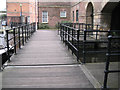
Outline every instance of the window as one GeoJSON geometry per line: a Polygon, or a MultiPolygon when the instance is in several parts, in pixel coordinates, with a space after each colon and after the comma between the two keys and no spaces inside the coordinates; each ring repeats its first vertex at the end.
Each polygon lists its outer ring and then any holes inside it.
{"type": "Polygon", "coordinates": [[[61,11],[60,13],[60,17],[66,17],[66,11],[61,11]]]}
{"type": "Polygon", "coordinates": [[[73,12],[73,22],[74,20],[74,10],[73,12]]]}
{"type": "Polygon", "coordinates": [[[76,21],[78,21],[78,10],[76,10],[76,21]]]}
{"type": "Polygon", "coordinates": [[[43,11],[42,14],[42,23],[48,23],[48,12],[47,11],[43,11]]]}

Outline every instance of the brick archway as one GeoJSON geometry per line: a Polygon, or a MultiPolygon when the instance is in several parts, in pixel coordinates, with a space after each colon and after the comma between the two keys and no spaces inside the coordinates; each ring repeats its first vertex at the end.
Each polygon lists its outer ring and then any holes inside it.
{"type": "Polygon", "coordinates": [[[112,12],[111,21],[111,30],[114,30],[112,29],[116,30],[120,30],[120,1],[119,3],[112,12]]]}
{"type": "Polygon", "coordinates": [[[106,30],[112,29],[110,30],[116,29],[120,29],[120,24],[119,26],[120,20],[120,16],[119,12],[120,8],[120,2],[107,2],[105,6],[103,8],[101,12],[101,23],[104,27],[105,25],[106,30]]]}
{"type": "Polygon", "coordinates": [[[94,10],[93,5],[90,1],[87,6],[86,13],[86,24],[92,24],[93,26],[94,16],[94,10]]]}

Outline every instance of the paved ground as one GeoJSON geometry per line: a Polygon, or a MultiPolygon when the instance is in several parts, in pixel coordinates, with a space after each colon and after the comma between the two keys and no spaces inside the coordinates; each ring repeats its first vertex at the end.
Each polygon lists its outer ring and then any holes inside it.
{"type": "MultiPolygon", "coordinates": [[[[105,63],[87,63],[85,66],[88,70],[94,77],[101,85],[102,87],[103,85],[104,77],[105,63]]],[[[108,77],[108,87],[111,88],[120,88],[120,73],[110,73],[108,77]]],[[[110,64],[110,68],[108,69],[113,70],[120,70],[120,65],[119,67],[120,63],[116,62],[111,62],[110,64]]]]}
{"type": "Polygon", "coordinates": [[[13,66],[11,66],[7,67],[3,72],[3,83],[3,88],[93,88],[93,86],[87,78],[81,69],[79,65],[76,64],[76,58],[71,55],[71,54],[66,48],[60,40],[58,36],[57,37],[57,32],[52,30],[39,30],[33,35],[28,43],[19,51],[17,55],[13,56],[11,60],[12,62],[8,64],[13,66]]]}

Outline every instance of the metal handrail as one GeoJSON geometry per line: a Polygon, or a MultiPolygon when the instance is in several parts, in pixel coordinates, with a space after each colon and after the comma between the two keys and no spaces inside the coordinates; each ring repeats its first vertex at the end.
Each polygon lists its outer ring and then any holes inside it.
{"type": "Polygon", "coordinates": [[[80,33],[80,30],[73,27],[67,26],[69,25],[61,24],[60,27],[61,25],[60,29],[60,33],[61,39],[64,43],[65,42],[66,45],[68,45],[68,49],[71,49],[71,51],[72,49],[72,55],[73,53],[76,55],[77,59],[78,62],[79,60],[79,46],[78,48],[79,42],[79,37],[78,37],[80,33]],[[78,45],[77,46],[73,43],[76,42],[77,42],[78,45]],[[75,52],[78,52],[76,53],[73,52],[75,49],[75,52]],[[71,38],[72,41],[70,41],[71,38]],[[75,34],[76,32],[76,36],[75,34]],[[72,32],[71,33],[71,31],[72,31],[72,32]],[[71,47],[72,47],[73,48],[71,48],[71,47]]]}
{"type": "Polygon", "coordinates": [[[120,30],[108,30],[108,31],[96,29],[94,30],[93,28],[92,30],[83,28],[81,29],[79,26],[77,31],[80,31],[78,32],[77,33],[75,29],[77,29],[76,26],[72,26],[72,25],[77,25],[75,24],[81,25],[83,24],[76,23],[74,24],[72,23],[71,27],[69,24],[60,24],[60,35],[61,39],[68,47],[69,50],[70,48],[72,52],[72,54],[73,52],[76,56],[78,61],[79,59],[79,46],[82,45],[83,47],[82,54],[83,52],[83,62],[81,63],[86,63],[86,54],[89,53],[103,53],[105,54],[107,58],[106,62],[105,73],[103,85],[103,88],[107,88],[107,84],[108,76],[109,73],[115,73],[120,72],[120,70],[109,70],[110,58],[110,57],[115,56],[120,56],[120,50],[116,49],[118,50],[111,50],[111,42],[118,43],[119,43],[120,39],[120,36],[116,36],[116,35],[120,35],[120,30]],[[107,48],[101,51],[98,50],[94,51],[90,50],[86,50],[86,44],[95,43],[93,42],[100,43],[105,43],[107,44],[107,48]],[[91,35],[93,34],[88,34],[90,35],[86,34],[89,32],[97,32],[93,35],[96,35],[95,40],[96,41],[87,40],[87,36],[91,35]],[[106,37],[106,40],[100,41],[98,41],[98,37],[96,37],[100,34],[98,33],[101,32],[105,33],[106,37]],[[80,43],[79,41],[81,37],[81,35],[83,35],[84,36],[82,40],[81,41],[80,43]],[[82,29],[83,33],[84,34],[80,34],[80,33],[82,29]],[[76,54],[75,54],[76,51],[78,53],[76,54]],[[115,40],[116,38],[117,40],[117,41],[115,40]]]}
{"type": "Polygon", "coordinates": [[[6,44],[7,52],[7,60],[3,62],[9,61],[8,62],[12,61],[10,59],[10,50],[13,49],[14,50],[14,54],[18,53],[16,52],[18,48],[19,49],[21,49],[21,46],[24,46],[24,43],[28,41],[32,34],[36,31],[35,24],[36,23],[32,23],[32,24],[21,25],[21,26],[16,27],[6,30],[6,38],[7,46],[6,44]],[[10,32],[13,36],[9,38],[9,36],[10,32]],[[9,42],[13,41],[12,45],[10,48],[11,43],[9,42]],[[19,48],[18,47],[19,45],[19,48]]]}
{"type": "MultiPolygon", "coordinates": [[[[102,43],[100,44],[104,43],[106,44],[108,43],[107,36],[108,35],[112,35],[113,32],[120,32],[117,30],[109,30],[107,31],[103,30],[99,30],[98,28],[94,30],[95,29],[89,30],[91,29],[79,28],[84,26],[83,25],[86,26],[84,25],[89,25],[91,24],[78,23],[69,23],[65,24],[61,23],[61,25],[59,22],[60,26],[60,32],[61,40],[66,43],[66,46],[68,41],[68,43],[72,42],[73,43],[69,46],[73,47],[71,48],[78,47],[81,45],[83,46],[83,50],[82,51],[83,55],[83,59],[82,63],[86,63],[86,54],[88,53],[92,53],[90,52],[94,53],[98,52],[96,53],[102,53],[100,52],[106,53],[106,51],[107,49],[103,51],[98,51],[88,50],[90,51],[86,50],[86,45],[93,43],[102,43]],[[107,37],[103,39],[105,40],[101,40],[97,37],[100,36],[100,33],[104,33],[106,36],[107,37]],[[91,37],[95,40],[88,40],[87,37],[89,37],[93,36],[94,34],[94,37],[91,37]],[[76,26],[71,26],[73,25],[76,25],[76,24],[81,25],[81,27],[80,25],[77,29],[76,26]],[[81,38],[82,35],[83,39],[79,39],[78,41],[77,37],[80,38],[81,38]],[[79,35],[78,36],[77,30],[79,31],[79,35]],[[70,37],[71,41],[66,39],[69,39],[70,37]],[[81,34],[80,32],[82,31],[83,33],[81,34]],[[92,34],[90,33],[89,35],[89,32],[92,32],[92,34]],[[78,42],[79,42],[79,44],[75,43],[78,42]],[[70,24],[71,24],[73,24],[71,25],[70,24]],[[93,33],[94,32],[96,33],[93,33]]],[[[96,25],[97,27],[101,25],[96,25]]],[[[73,49],[72,52],[73,53],[74,53],[73,49]]]]}
{"type": "MultiPolygon", "coordinates": [[[[109,35],[108,38],[108,46],[106,54],[107,59],[106,57],[106,63],[104,73],[105,73],[104,77],[103,88],[109,88],[107,87],[108,79],[108,74],[113,73],[115,73],[120,72],[120,70],[110,70],[109,66],[110,68],[110,60],[111,58],[109,57],[115,56],[119,56],[120,54],[120,50],[118,51],[119,50],[113,51],[111,49],[112,44],[111,46],[112,40],[118,39],[116,40],[120,41],[120,36],[115,36],[109,35]]],[[[115,29],[115,32],[120,32],[120,31],[116,31],[115,29]]],[[[112,30],[112,32],[113,32],[113,31],[112,30]]]]}

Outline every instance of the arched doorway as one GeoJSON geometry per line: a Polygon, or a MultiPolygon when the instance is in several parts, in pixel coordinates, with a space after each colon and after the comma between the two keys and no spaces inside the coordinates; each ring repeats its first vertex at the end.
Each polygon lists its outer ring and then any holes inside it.
{"type": "Polygon", "coordinates": [[[113,30],[120,30],[120,3],[118,3],[118,4],[112,12],[111,22],[111,26],[110,29],[113,30]]]}
{"type": "Polygon", "coordinates": [[[120,2],[110,2],[106,3],[106,4],[103,8],[101,12],[101,24],[104,28],[106,30],[120,29],[120,24],[119,26],[120,20],[120,16],[119,12],[120,8],[120,2]]]}
{"type": "Polygon", "coordinates": [[[94,14],[93,4],[91,2],[89,3],[88,4],[86,11],[86,24],[90,24],[93,25],[94,18],[93,14],[94,14]]]}

